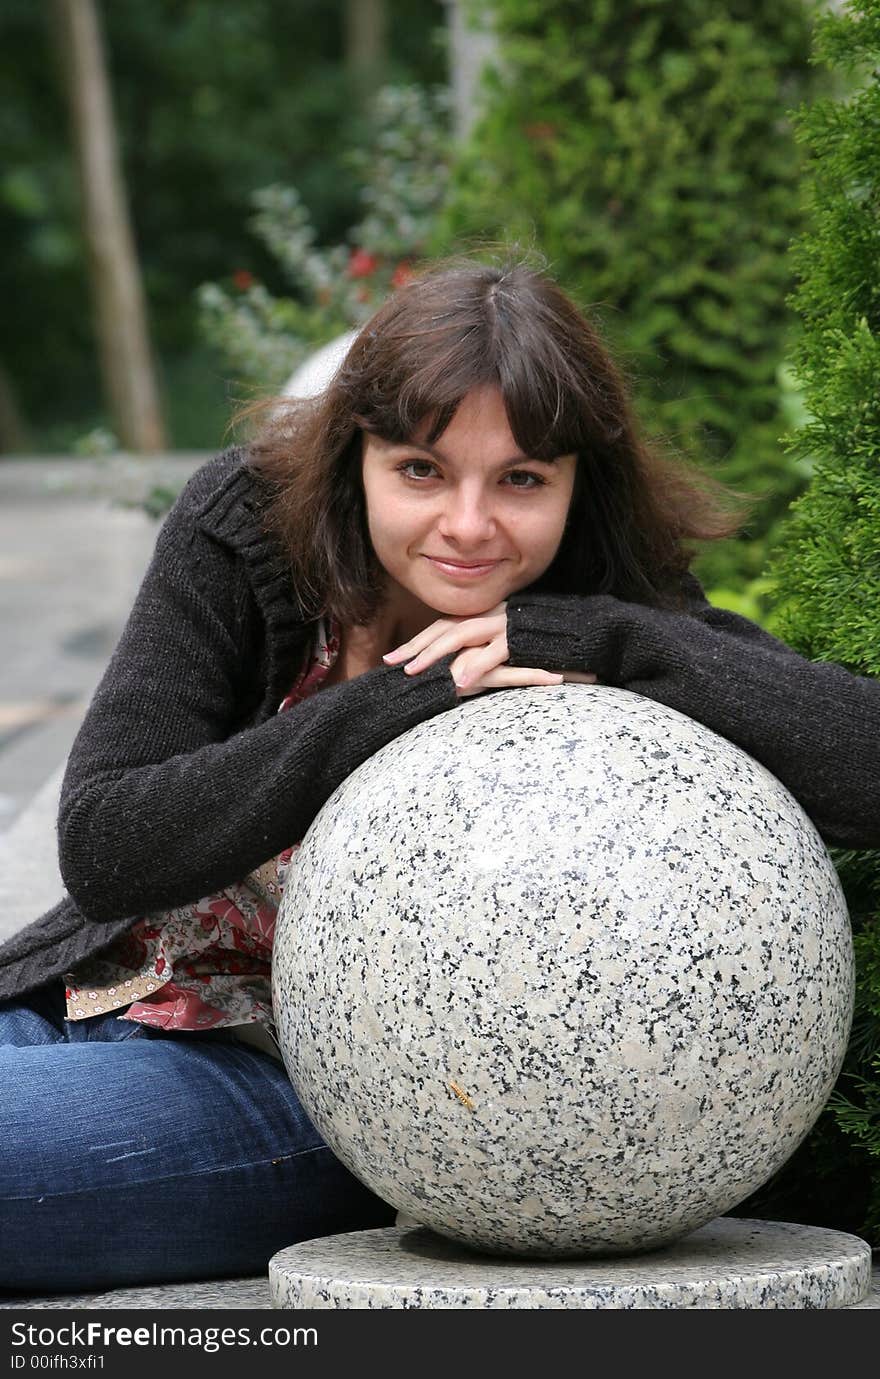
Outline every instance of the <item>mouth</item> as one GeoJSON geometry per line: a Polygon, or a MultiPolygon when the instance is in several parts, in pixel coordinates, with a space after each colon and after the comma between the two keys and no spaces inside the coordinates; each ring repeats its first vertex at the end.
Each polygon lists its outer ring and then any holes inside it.
{"type": "Polygon", "coordinates": [[[440,572],[455,578],[476,578],[492,571],[501,562],[497,560],[489,562],[477,563],[465,563],[438,559],[430,556],[426,556],[430,563],[440,572]]]}

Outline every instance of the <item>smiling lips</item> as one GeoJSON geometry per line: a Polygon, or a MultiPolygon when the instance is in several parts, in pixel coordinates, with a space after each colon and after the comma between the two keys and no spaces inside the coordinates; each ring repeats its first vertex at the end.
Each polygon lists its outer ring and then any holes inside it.
{"type": "Polygon", "coordinates": [[[498,560],[476,564],[464,564],[452,561],[447,561],[429,556],[425,557],[440,571],[454,578],[473,578],[478,577],[494,569],[499,562],[498,560]]]}

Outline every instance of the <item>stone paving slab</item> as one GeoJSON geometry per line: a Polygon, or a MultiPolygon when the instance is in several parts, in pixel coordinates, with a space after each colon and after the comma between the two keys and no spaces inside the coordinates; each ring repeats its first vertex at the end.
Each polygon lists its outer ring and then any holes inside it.
{"type": "Polygon", "coordinates": [[[55,828],[63,769],[61,765],[51,776],[5,834],[0,834],[0,943],[57,903],[65,892],[58,866],[55,828]]]}
{"type": "MultiPolygon", "coordinates": [[[[142,510],[115,505],[106,494],[87,494],[77,489],[81,475],[63,497],[44,488],[52,467],[40,462],[0,462],[0,673],[0,833],[7,829],[52,771],[66,758],[94,690],[113,651],[135,597],[154,546],[159,523],[142,510]],[[10,463],[23,472],[10,475],[10,463]]],[[[70,464],[61,469],[61,478],[70,479],[70,464]]]]}
{"type": "Polygon", "coordinates": [[[0,495],[4,501],[50,497],[95,497],[137,501],[145,497],[152,487],[169,485],[178,489],[198,467],[212,457],[215,451],[191,451],[139,456],[117,453],[101,457],[39,456],[31,458],[3,457],[0,461],[0,495]]]}
{"type": "Polygon", "coordinates": [[[107,1310],[138,1309],[231,1310],[272,1309],[267,1275],[252,1278],[146,1286],[75,1295],[47,1295],[37,1298],[18,1298],[12,1293],[0,1293],[0,1310],[107,1310]]]}

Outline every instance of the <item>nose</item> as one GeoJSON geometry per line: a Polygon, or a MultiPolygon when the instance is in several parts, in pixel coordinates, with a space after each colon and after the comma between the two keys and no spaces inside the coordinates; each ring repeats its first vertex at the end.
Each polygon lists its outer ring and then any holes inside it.
{"type": "Polygon", "coordinates": [[[467,485],[461,485],[456,489],[449,489],[445,495],[438,521],[438,531],[464,553],[477,552],[494,538],[496,527],[496,517],[491,500],[483,490],[467,485]]]}

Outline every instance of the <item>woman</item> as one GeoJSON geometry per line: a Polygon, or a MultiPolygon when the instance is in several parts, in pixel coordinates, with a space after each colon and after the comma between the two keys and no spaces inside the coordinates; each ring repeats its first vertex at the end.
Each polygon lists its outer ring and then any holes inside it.
{"type": "Polygon", "coordinates": [[[216,457],[191,479],[166,520],[129,620],[69,756],[57,825],[66,899],[0,950],[0,1051],[5,1118],[0,1183],[1,1286],[45,1290],[262,1272],[274,1251],[308,1236],[391,1224],[394,1212],[348,1175],[307,1121],[273,1048],[269,972],[274,915],[295,847],[332,791],[362,761],[407,729],[486,690],[594,679],[653,697],[699,720],[756,756],[795,793],[830,843],[880,845],[880,686],[831,665],[811,665],[749,622],[709,606],[688,570],[691,542],[730,533],[717,488],[649,451],[639,438],[620,377],[591,326],[551,280],[521,265],[495,269],[471,263],[438,269],[400,290],[361,331],[329,389],[318,402],[277,409],[257,443],[216,457]]]}

